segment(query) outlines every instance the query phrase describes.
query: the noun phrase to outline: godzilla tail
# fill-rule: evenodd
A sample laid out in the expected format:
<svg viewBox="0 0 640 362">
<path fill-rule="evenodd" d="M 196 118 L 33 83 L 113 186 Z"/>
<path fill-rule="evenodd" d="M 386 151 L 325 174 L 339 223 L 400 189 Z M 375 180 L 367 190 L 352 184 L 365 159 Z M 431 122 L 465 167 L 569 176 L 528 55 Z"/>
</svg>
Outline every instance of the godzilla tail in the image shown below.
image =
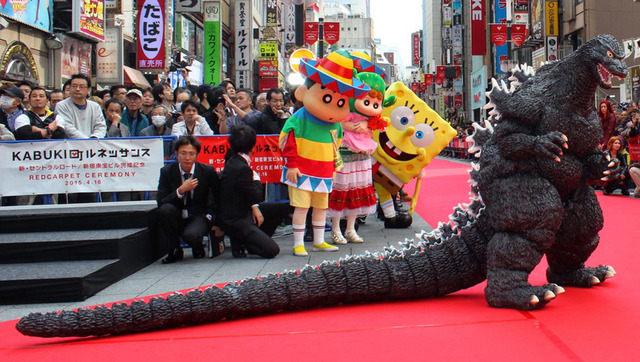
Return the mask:
<svg viewBox="0 0 640 362">
<path fill-rule="evenodd" d="M 61 337 L 123 334 L 165 329 L 186 325 L 204 324 L 221 320 L 341 304 L 440 296 L 476 285 L 486 279 L 486 249 L 492 233 L 482 213 L 484 206 L 473 180 L 478 168 L 474 163 L 470 183 L 473 196 L 469 205 L 456 207 L 450 217 L 451 223 L 441 224 L 435 230 L 416 235 L 420 241 L 406 240 L 398 248 L 388 247 L 383 252 L 343 258 L 337 262 L 325 262 L 317 266 L 307 266 L 301 270 L 268 275 L 228 284 L 221 288 L 213 286 L 202 291 L 192 290 L 185 294 L 176 293 L 164 298 L 152 298 L 149 302 L 135 301 L 128 305 L 121 303 L 111 307 L 99 306 L 94 309 L 30 314 L 19 321 L 15 327 L 25 335 L 45 337 Z M 476 146 L 482 146 L 480 131 L 492 129 L 482 128 L 476 134 Z"/>
<path fill-rule="evenodd" d="M 44 314 L 33 313 L 21 319 L 16 327 L 22 334 L 43 337 L 59 337 L 124 334 L 172 328 L 184 325 L 193 325 L 243 317 L 346 303 L 354 303 L 395 299 L 419 298 L 443 295 L 472 286 L 483 281 L 486 273 L 485 254 L 488 239 L 482 225 L 469 211 L 458 207 L 451 217 L 454 225 L 446 224 L 430 233 L 422 233 L 420 242 L 407 241 L 398 248 L 389 247 L 384 252 L 348 257 L 336 262 L 325 262 L 317 266 L 308 266 L 301 270 L 269 275 L 228 284 L 221 288 L 211 287 L 203 291 L 193 290 L 185 294 L 176 293 L 165 298 L 152 298 L 149 302 L 135 301 L 128 305 L 121 303 L 110 307 L 100 306 L 95 308 Z"/>
</svg>

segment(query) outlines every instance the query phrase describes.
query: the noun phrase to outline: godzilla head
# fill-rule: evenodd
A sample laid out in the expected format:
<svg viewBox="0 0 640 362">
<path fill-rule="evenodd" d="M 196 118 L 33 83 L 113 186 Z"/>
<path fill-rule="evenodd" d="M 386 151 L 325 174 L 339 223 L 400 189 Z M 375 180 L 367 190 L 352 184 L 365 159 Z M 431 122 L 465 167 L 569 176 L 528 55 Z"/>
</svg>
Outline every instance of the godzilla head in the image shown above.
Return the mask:
<svg viewBox="0 0 640 362">
<path fill-rule="evenodd" d="M 584 45 L 585 49 L 595 64 L 594 72 L 598 80 L 599 86 L 606 89 L 611 89 L 613 78 L 623 79 L 627 74 L 627 67 L 624 61 L 625 54 L 623 49 L 615 38 L 609 35 L 599 35 Z"/>
</svg>

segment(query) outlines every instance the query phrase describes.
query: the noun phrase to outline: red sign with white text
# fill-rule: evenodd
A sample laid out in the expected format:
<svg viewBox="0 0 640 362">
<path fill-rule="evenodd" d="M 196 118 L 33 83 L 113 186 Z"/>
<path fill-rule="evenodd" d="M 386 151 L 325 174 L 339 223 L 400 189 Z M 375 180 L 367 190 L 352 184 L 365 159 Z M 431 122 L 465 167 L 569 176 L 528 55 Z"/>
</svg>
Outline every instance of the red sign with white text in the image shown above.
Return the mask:
<svg viewBox="0 0 640 362">
<path fill-rule="evenodd" d="M 425 74 L 425 82 L 427 86 L 429 86 L 433 84 L 434 79 L 434 75 L 432 74 Z"/>
<path fill-rule="evenodd" d="M 319 23 L 317 22 L 305 22 L 304 27 L 304 42 L 310 45 L 314 44 L 318 39 L 319 35 Z"/>
<path fill-rule="evenodd" d="M 137 20 L 137 59 L 136 68 L 147 70 L 163 70 L 165 67 L 165 0 L 137 0 L 137 7 L 138 11 Z"/>
<path fill-rule="evenodd" d="M 471 0 L 471 45 L 472 43 L 471 52 L 472 55 L 486 55 L 486 43 L 485 6 L 485 0 Z"/>
<path fill-rule="evenodd" d="M 491 39 L 493 43 L 497 46 L 501 46 L 507 43 L 507 26 L 503 24 L 492 24 L 491 27 Z"/>
<path fill-rule="evenodd" d="M 454 98 L 454 106 L 457 108 L 462 107 L 463 101 L 463 95 L 455 95 Z"/>
<path fill-rule="evenodd" d="M 275 135 L 258 135 L 256 145 L 252 157 L 251 168 L 259 174 L 262 183 L 279 183 L 281 178 L 282 169 L 284 162 L 279 150 L 279 136 Z M 228 136 L 201 136 L 197 138 L 202 144 L 201 152 L 198 155 L 197 161 L 214 167 L 219 174 L 222 171 L 225 163 L 224 157 L 229 147 L 228 142 Z"/>
<path fill-rule="evenodd" d="M 419 66 L 420 62 L 420 33 L 413 33 L 412 36 L 412 46 L 413 52 L 412 61 L 412 65 L 417 66 Z"/>
<path fill-rule="evenodd" d="M 633 161 L 640 161 L 640 137 L 633 137 L 628 139 L 628 148 L 630 155 L 630 159 Z"/>
<path fill-rule="evenodd" d="M 519 46 L 525 42 L 527 34 L 527 25 L 523 24 L 514 24 L 512 25 L 511 26 L 511 39 L 514 45 Z"/>
<path fill-rule="evenodd" d="M 324 22 L 324 41 L 331 45 L 339 41 L 340 35 L 340 23 L 338 22 Z"/>
</svg>

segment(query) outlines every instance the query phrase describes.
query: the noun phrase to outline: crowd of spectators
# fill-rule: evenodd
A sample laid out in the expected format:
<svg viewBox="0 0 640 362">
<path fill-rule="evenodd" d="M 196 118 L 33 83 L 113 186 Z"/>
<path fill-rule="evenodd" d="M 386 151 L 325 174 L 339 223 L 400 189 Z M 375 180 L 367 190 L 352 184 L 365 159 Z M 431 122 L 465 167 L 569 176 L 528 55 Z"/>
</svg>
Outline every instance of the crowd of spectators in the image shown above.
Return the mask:
<svg viewBox="0 0 640 362">
<path fill-rule="evenodd" d="M 169 83 L 163 82 L 144 89 L 122 85 L 113 85 L 107 89 L 95 90 L 90 78 L 80 73 L 71 77 L 61 89 L 46 90 L 27 81 L 16 83 L 5 83 L 0 86 L 0 140 L 73 139 L 128 137 L 203 135 L 229 134 L 237 125 L 246 125 L 259 134 L 279 134 L 285 119 L 293 112 L 292 103 L 284 90 L 277 88 L 261 93 L 248 89 L 236 89 L 232 81 L 226 80 L 217 85 L 203 84 L 172 88 Z M 165 158 L 175 158 L 171 142 L 165 142 Z M 7 197 L 2 202 L 7 205 Z"/>
</svg>

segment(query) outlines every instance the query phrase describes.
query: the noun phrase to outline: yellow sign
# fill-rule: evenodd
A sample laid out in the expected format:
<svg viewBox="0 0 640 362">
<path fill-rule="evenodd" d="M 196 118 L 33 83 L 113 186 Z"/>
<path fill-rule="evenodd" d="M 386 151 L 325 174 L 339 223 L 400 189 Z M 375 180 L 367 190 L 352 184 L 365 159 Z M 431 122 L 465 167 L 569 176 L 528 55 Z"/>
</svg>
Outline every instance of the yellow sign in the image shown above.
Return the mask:
<svg viewBox="0 0 640 362">
<path fill-rule="evenodd" d="M 259 43 L 259 47 L 258 56 L 260 58 L 276 58 L 278 55 L 278 43 L 274 41 L 272 42 L 267 42 Z"/>
<path fill-rule="evenodd" d="M 300 63 L 301 58 L 306 58 L 315 60 L 315 55 L 309 50 L 305 48 L 301 48 L 296 50 L 291 54 L 289 61 L 289 64 L 292 70 L 299 73 Z"/>
<path fill-rule="evenodd" d="M 546 36 L 559 36 L 558 15 L 558 1 L 553 1 L 547 0 L 545 4 L 545 13 L 546 17 L 545 21 L 546 25 Z"/>
</svg>

